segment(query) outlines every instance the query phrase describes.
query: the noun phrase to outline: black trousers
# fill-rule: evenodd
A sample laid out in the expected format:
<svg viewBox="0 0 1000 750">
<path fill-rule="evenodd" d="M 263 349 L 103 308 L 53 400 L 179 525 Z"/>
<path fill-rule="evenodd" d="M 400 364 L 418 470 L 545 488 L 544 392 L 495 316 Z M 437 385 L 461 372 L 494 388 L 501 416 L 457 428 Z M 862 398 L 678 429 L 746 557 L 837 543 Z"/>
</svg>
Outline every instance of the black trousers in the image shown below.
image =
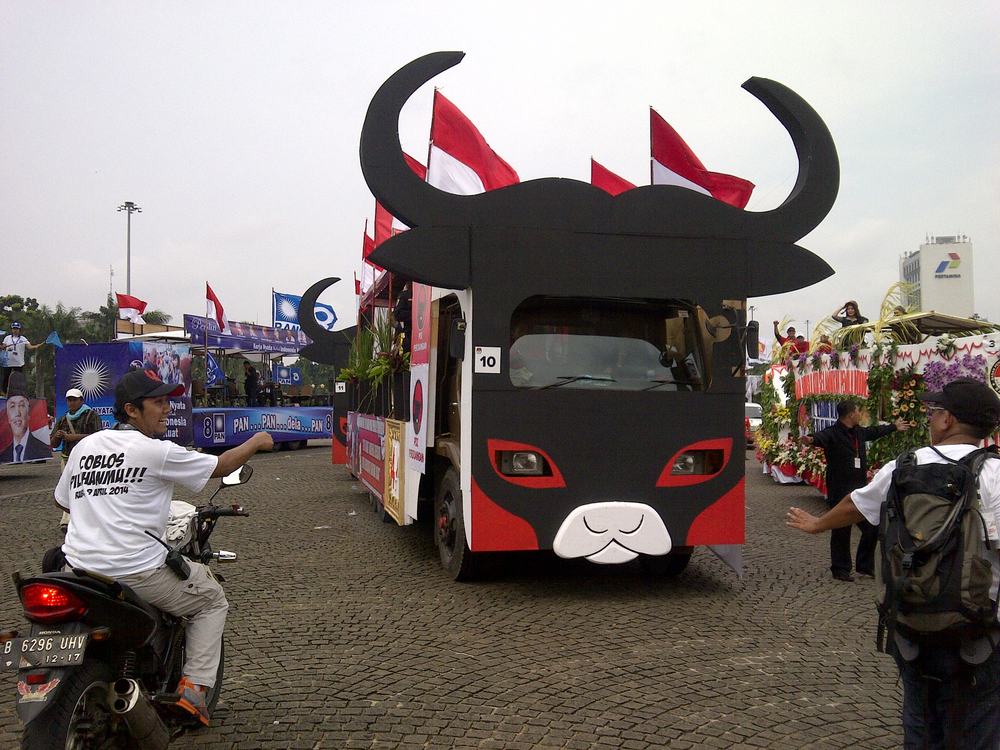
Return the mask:
<svg viewBox="0 0 1000 750">
<path fill-rule="evenodd" d="M 854 570 L 860 573 L 874 574 L 875 558 L 875 550 L 877 543 L 877 534 L 878 528 L 865 520 L 855 524 L 860 531 L 860 536 L 855 559 Z M 831 570 L 834 573 L 851 573 L 852 569 L 851 542 L 851 526 L 831 530 L 830 536 Z M 839 500 L 835 502 L 827 501 L 831 509 Z"/>
</svg>

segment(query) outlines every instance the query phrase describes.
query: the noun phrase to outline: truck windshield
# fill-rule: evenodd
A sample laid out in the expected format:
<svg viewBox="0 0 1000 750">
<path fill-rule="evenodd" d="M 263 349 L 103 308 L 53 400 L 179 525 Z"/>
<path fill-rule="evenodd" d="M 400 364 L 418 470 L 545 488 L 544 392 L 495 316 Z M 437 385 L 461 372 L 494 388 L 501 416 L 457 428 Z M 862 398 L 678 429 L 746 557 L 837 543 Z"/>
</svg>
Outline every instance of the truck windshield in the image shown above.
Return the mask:
<svg viewBox="0 0 1000 750">
<path fill-rule="evenodd" d="M 511 324 L 512 337 L 509 356 L 509 377 L 513 386 L 532 389 L 551 388 L 619 390 L 699 391 L 709 386 L 703 355 L 698 308 L 690 302 L 678 300 L 661 301 L 578 298 L 533 297 L 524 301 L 513 313 Z"/>
</svg>

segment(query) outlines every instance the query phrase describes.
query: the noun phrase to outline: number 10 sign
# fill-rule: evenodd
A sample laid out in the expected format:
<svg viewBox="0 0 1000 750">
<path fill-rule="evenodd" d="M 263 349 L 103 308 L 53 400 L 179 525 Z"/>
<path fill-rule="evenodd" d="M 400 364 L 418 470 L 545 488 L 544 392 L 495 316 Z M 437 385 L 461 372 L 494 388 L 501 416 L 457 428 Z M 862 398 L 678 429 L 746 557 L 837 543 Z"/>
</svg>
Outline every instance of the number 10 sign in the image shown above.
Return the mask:
<svg viewBox="0 0 1000 750">
<path fill-rule="evenodd" d="M 479 373 L 500 373 L 501 347 L 490 347 L 476 346 L 474 354 L 474 372 Z"/>
</svg>

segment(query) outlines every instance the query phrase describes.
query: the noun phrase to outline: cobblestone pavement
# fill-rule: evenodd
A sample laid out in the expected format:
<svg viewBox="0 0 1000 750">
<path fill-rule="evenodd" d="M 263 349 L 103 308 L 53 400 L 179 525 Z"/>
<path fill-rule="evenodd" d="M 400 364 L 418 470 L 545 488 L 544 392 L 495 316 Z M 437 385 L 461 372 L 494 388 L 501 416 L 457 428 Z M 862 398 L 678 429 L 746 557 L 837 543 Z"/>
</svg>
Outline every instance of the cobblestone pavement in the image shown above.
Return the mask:
<svg viewBox="0 0 1000 750">
<path fill-rule="evenodd" d="M 822 498 L 811 488 L 775 485 L 748 459 L 746 575 L 740 580 L 708 551 L 699 549 L 681 579 L 651 582 L 634 566 L 597 566 L 536 554 L 507 559 L 478 584 L 454 584 L 441 573 L 427 524 L 401 528 L 380 521 L 345 468 L 330 466 L 327 447 L 257 456 L 251 484 L 229 492 L 253 514 L 248 519 L 224 519 L 213 539 L 217 547 L 239 551 L 240 561 L 224 568 L 230 608 L 224 697 L 212 727 L 180 737 L 171 748 L 604 748 L 720 748 L 891 747 L 900 745 L 899 690 L 892 660 L 874 651 L 873 582 L 835 583 L 828 574 L 828 541 L 788 531 L 783 527 L 783 512 L 792 503 L 819 511 Z M 57 515 L 49 498 L 58 470 L 50 466 L 0 468 L 0 630 L 24 625 L 9 576 L 11 570 L 36 571 L 43 550 L 57 542 Z M 14 679 L 6 672 L 0 680 L 0 748 L 16 747 L 19 728 L 13 713 Z"/>
</svg>

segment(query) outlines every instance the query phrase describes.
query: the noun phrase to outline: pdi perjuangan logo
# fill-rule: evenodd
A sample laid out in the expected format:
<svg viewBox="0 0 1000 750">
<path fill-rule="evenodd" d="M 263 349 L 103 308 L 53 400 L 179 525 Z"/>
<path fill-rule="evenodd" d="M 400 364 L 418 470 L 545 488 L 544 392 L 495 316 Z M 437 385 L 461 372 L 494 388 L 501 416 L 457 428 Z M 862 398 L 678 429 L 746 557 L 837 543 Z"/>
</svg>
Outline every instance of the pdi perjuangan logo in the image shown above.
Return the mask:
<svg viewBox="0 0 1000 750">
<path fill-rule="evenodd" d="M 960 265 L 961 261 L 959 253 L 949 252 L 948 255 L 949 260 L 943 260 L 937 267 L 935 271 L 935 275 L 943 274 L 947 271 L 957 269 Z"/>
</svg>

